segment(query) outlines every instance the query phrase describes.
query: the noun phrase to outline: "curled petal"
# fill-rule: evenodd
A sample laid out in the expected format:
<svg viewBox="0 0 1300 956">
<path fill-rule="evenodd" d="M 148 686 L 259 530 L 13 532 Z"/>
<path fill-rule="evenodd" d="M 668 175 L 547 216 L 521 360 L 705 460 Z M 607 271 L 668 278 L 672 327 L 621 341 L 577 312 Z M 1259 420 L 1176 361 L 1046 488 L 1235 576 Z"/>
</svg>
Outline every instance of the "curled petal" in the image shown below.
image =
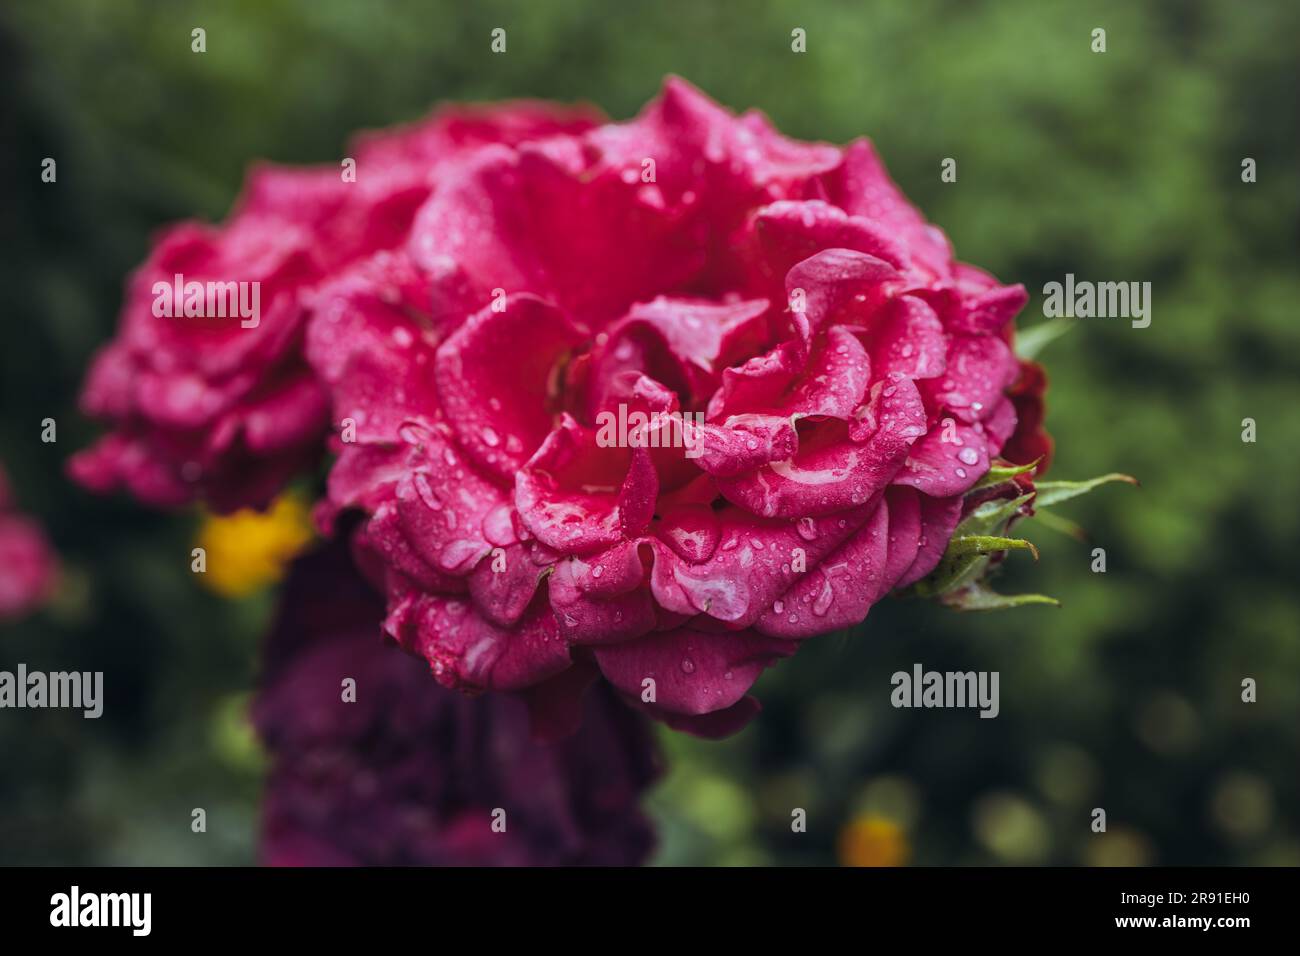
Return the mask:
<svg viewBox="0 0 1300 956">
<path fill-rule="evenodd" d="M 903 462 L 894 483 L 901 485 L 909 485 L 926 494 L 935 497 L 945 497 L 964 494 L 989 468 L 987 439 L 980 425 L 971 425 L 948 418 L 943 420 L 914 445 Z"/>
<path fill-rule="evenodd" d="M 774 600 L 804 574 L 815 567 L 866 520 L 875 506 L 870 504 L 832 516 L 802 518 L 795 521 L 770 521 L 756 518 L 739 509 L 725 509 L 719 513 L 719 545 L 708 559 L 694 564 L 669 547 L 653 541 L 655 561 L 650 584 L 656 601 L 669 611 L 687 615 L 703 615 L 735 628 L 752 626 Z"/>
<path fill-rule="evenodd" d="M 530 460 L 518 473 L 515 490 L 515 506 L 530 532 L 548 547 L 567 553 L 588 554 L 611 547 L 623 539 L 624 514 L 629 527 L 643 526 L 657 490 L 652 470 L 644 466 L 645 449 L 601 448 L 592 433 L 566 415 Z"/>
<path fill-rule="evenodd" d="M 1017 365 L 1009 347 L 1000 339 L 989 336 L 956 336 L 951 343 L 945 373 L 924 383 L 924 391 L 934 404 L 943 406 L 965 422 L 977 422 L 988 414 L 1017 376 Z"/>
<path fill-rule="evenodd" d="M 699 715 L 725 710 L 739 702 L 764 669 L 780 657 L 793 653 L 796 645 L 747 631 L 705 633 L 684 629 L 654 634 L 635 641 L 598 647 L 594 652 L 597 663 L 605 677 L 624 693 L 640 697 L 646 689 L 646 680 L 652 681 L 657 705 L 673 713 Z"/>
<path fill-rule="evenodd" d="M 478 464 L 504 480 L 510 480 L 546 438 L 552 423 L 547 409 L 555 368 L 565 352 L 583 341 L 583 333 L 553 307 L 532 296 L 516 296 L 506 301 L 503 310 L 490 307 L 476 314 L 439 347 L 434 368 L 441 405 L 462 446 Z"/>
<path fill-rule="evenodd" d="M 408 614 L 387 625 L 401 644 L 428 659 L 433 674 L 442 685 L 458 689 L 510 691 L 530 687 L 557 675 L 570 666 L 569 648 L 561 637 L 553 614 L 543 602 L 535 603 L 514 627 L 506 628 L 493 624 L 462 599 L 427 595 L 418 600 Z"/>
</svg>

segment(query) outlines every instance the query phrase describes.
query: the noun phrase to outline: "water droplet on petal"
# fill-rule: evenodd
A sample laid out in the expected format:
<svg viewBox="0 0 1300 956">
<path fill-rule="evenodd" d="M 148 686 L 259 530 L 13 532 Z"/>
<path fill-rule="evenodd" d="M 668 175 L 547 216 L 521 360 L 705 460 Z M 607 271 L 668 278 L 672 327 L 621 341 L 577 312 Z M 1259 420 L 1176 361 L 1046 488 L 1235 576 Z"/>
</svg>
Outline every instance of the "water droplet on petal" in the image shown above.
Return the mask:
<svg viewBox="0 0 1300 956">
<path fill-rule="evenodd" d="M 413 478 L 417 493 L 423 503 L 432 510 L 441 510 L 443 506 L 442 501 L 433 490 L 426 474 L 418 471 Z"/>
<path fill-rule="evenodd" d="M 822 589 L 812 607 L 813 613 L 819 616 L 825 616 L 834 600 L 834 592 L 829 578 L 825 578 Z"/>
</svg>

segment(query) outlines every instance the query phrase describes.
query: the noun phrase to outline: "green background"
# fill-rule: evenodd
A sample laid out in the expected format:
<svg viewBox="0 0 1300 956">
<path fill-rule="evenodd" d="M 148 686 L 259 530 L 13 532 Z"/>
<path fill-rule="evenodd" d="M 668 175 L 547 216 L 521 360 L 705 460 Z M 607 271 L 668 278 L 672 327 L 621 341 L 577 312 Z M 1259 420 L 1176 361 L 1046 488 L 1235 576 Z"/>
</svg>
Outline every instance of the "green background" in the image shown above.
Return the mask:
<svg viewBox="0 0 1300 956">
<path fill-rule="evenodd" d="M 593 101 L 617 119 L 632 115 L 676 72 L 733 108 L 761 107 L 788 135 L 839 142 L 870 135 L 905 192 L 950 235 L 960 256 L 1032 291 L 1021 325 L 1041 321 L 1042 285 L 1071 271 L 1081 279 L 1152 282 L 1152 326 L 1138 331 L 1122 320 L 1087 319 L 1048 349 L 1050 427 L 1059 442 L 1053 478 L 1129 471 L 1143 487 L 1112 486 L 1061 509 L 1091 532 L 1089 546 L 1034 526 L 1043 559 L 1014 555 L 1001 589 L 1054 593 L 1065 606 L 969 616 L 914 602 L 885 602 L 856 634 L 819 637 L 759 681 L 765 712 L 753 727 L 723 744 L 665 735 L 672 770 L 653 797 L 665 863 L 833 863 L 840 827 L 866 810 L 901 828 L 914 863 L 1300 863 L 1300 608 L 1294 595 L 1300 522 L 1300 352 L 1296 103 L 1300 6 L 1291 2 L 880 2 L 722 3 L 120 2 L 23 0 L 0 11 L 4 331 L 0 454 L 24 508 L 46 522 L 68 570 L 55 605 L 0 635 L 0 668 L 105 670 L 107 713 L 96 722 L 65 711 L 0 711 L 0 863 L 226 863 L 251 861 L 261 759 L 242 718 L 271 594 L 230 603 L 197 588 L 187 566 L 195 515 L 156 515 L 124 499 L 94 500 L 62 478 L 63 460 L 97 432 L 75 412 L 75 395 L 90 353 L 112 333 L 125 274 L 145 256 L 151 232 L 170 219 L 224 217 L 250 160 L 336 161 L 350 132 L 418 117 L 439 101 L 535 97 Z M 889 674 L 918 662 L 935 669 L 1000 670 L 1002 715 L 891 709 Z M 190 808 L 207 808 L 208 834 L 190 833 Z M 40 443 L 40 419 L 58 419 L 58 444 Z M 38 181 L 43 157 L 58 159 L 57 185 Z M 507 28 L 508 53 L 491 55 L 488 33 Z M 1089 831 L 1091 808 L 1107 809 L 1108 834 Z M 1241 678 L 1258 680 L 1259 702 L 1240 702 Z M 1107 573 L 1090 572 L 1091 546 L 1107 549 Z M 791 807 L 808 810 L 808 832 L 791 833 Z M 942 158 L 958 159 L 958 182 L 940 182 Z M 207 53 L 190 52 L 190 29 L 207 29 Z M 807 30 L 807 54 L 790 52 L 792 28 Z M 1258 183 L 1241 182 L 1242 158 L 1257 160 Z M 1107 29 L 1107 53 L 1090 52 L 1093 28 Z M 1258 422 L 1257 443 L 1241 442 L 1244 417 Z"/>
</svg>

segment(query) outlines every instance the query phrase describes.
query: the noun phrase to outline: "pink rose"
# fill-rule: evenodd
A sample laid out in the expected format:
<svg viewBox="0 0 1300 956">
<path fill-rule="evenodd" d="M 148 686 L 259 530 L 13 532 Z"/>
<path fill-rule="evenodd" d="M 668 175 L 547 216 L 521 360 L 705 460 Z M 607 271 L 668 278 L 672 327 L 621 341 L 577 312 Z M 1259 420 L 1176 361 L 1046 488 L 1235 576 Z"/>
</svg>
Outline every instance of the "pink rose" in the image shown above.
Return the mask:
<svg viewBox="0 0 1300 956">
<path fill-rule="evenodd" d="M 906 201 L 865 139 L 843 147 L 786 140 L 757 112 L 735 117 L 683 82 L 670 79 L 658 100 L 630 122 L 491 144 L 444 166 L 403 242 L 359 262 L 322 289 L 307 330 L 306 357 L 332 396 L 334 418 L 356 426 L 338 441 L 323 520 L 346 508 L 366 513 L 358 540 L 388 593 L 388 632 L 428 660 L 441 683 L 463 689 L 525 692 L 545 725 L 571 723 L 578 689 L 599 675 L 669 725 L 710 736 L 733 732 L 758 709 L 746 693 L 763 669 L 811 636 L 860 623 L 876 600 L 928 574 L 942 554 L 970 490 L 1016 428 L 1011 322 L 1027 295 L 953 259 L 946 237 Z"/>
<path fill-rule="evenodd" d="M 13 510 L 14 506 L 4 471 L 0 468 L 0 621 L 13 621 L 35 610 L 49 598 L 58 576 L 58 563 L 44 531 L 35 521 Z"/>
<path fill-rule="evenodd" d="M 94 360 L 80 400 L 85 413 L 112 423 L 113 431 L 69 463 L 74 478 L 102 493 L 123 486 L 148 504 L 172 507 L 201 497 L 221 511 L 266 504 L 291 476 L 316 460 L 328 425 L 329 400 L 302 356 L 302 336 L 319 285 L 359 258 L 405 243 L 412 218 L 445 168 L 488 143 L 510 142 L 552 132 L 577 132 L 593 125 L 589 113 L 521 103 L 510 108 L 445 111 L 420 124 L 383 135 L 361 135 L 348 152 L 354 163 L 300 169 L 262 165 L 253 168 L 231 216 L 220 227 L 187 221 L 164 230 L 148 258 L 128 283 L 118 335 Z"/>
</svg>

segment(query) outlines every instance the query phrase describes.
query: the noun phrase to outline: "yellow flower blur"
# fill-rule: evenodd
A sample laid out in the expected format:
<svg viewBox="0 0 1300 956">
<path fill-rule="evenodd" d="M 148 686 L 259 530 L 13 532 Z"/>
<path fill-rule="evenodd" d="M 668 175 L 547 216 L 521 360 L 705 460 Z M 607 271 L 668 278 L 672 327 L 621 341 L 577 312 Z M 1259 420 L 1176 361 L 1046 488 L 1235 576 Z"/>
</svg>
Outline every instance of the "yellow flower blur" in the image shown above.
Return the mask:
<svg viewBox="0 0 1300 956">
<path fill-rule="evenodd" d="M 206 551 L 206 573 L 198 575 L 200 581 L 211 590 L 226 597 L 246 596 L 280 579 L 287 564 L 310 542 L 312 535 L 309 511 L 303 500 L 295 494 L 287 493 L 276 499 L 265 513 L 248 509 L 226 516 L 206 515 L 199 531 L 197 545 Z"/>
<path fill-rule="evenodd" d="M 855 867 L 882 867 L 901 866 L 907 862 L 911 849 L 903 830 L 895 821 L 877 814 L 867 813 L 859 816 L 841 830 L 837 840 L 837 854 L 841 865 Z"/>
</svg>

